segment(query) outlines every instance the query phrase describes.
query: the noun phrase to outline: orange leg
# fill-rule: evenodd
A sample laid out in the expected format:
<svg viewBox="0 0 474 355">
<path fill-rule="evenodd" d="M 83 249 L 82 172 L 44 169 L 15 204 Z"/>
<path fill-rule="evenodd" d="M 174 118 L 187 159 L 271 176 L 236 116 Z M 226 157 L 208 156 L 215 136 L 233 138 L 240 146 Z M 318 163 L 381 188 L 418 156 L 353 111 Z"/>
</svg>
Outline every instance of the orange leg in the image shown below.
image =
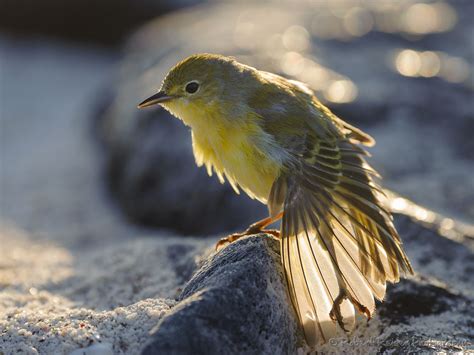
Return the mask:
<svg viewBox="0 0 474 355">
<path fill-rule="evenodd" d="M 278 230 L 269 230 L 263 229 L 266 227 L 282 218 L 284 212 L 280 212 L 279 214 L 274 217 L 268 217 L 254 223 L 247 228 L 248 229 L 241 233 L 236 233 L 229 236 L 221 239 L 217 242 L 216 247 L 216 251 L 221 247 L 226 244 L 231 243 L 245 236 L 261 233 L 267 233 L 279 238 L 280 234 Z"/>
</svg>

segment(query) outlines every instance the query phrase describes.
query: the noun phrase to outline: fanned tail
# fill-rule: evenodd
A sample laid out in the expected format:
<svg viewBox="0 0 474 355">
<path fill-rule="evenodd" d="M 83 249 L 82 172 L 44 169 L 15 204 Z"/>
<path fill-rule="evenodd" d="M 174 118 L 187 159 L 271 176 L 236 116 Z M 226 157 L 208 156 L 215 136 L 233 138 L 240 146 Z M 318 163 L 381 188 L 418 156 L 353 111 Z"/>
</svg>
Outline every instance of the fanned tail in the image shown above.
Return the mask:
<svg viewBox="0 0 474 355">
<path fill-rule="evenodd" d="M 398 282 L 401 272 L 412 273 L 412 268 L 402 248 L 400 239 L 393 225 L 391 215 L 384 208 L 380 200 L 381 190 L 372 180 L 371 175 L 377 175 L 363 159 L 364 150 L 346 140 L 318 146 L 317 153 L 305 159 L 297 173 L 282 174 L 275 182 L 269 199 L 270 211 L 278 211 L 283 207 L 284 213 L 281 228 L 281 256 L 287 278 L 290 295 L 304 330 L 306 340 L 310 346 L 325 342 L 336 335 L 338 326 L 347 331 L 353 330 L 355 322 L 355 309 L 370 318 L 375 312 L 375 299 L 383 300 L 387 282 Z"/>
</svg>

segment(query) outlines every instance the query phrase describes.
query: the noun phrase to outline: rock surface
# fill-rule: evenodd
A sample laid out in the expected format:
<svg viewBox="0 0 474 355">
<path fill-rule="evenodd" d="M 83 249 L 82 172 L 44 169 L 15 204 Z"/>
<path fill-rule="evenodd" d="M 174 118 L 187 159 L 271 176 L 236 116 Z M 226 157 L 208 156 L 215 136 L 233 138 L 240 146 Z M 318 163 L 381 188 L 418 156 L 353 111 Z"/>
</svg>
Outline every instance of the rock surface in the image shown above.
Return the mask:
<svg viewBox="0 0 474 355">
<path fill-rule="evenodd" d="M 292 308 L 288 307 L 289 302 L 278 252 L 279 243 L 262 234 L 255 237 L 249 237 L 230 245 L 220 252 L 210 257 L 186 285 L 179 298 L 181 302 L 158 325 L 154 331 L 153 340 L 144 350 L 142 354 L 235 354 L 239 353 L 256 354 L 264 354 L 295 353 L 297 342 L 297 324 Z"/>
</svg>

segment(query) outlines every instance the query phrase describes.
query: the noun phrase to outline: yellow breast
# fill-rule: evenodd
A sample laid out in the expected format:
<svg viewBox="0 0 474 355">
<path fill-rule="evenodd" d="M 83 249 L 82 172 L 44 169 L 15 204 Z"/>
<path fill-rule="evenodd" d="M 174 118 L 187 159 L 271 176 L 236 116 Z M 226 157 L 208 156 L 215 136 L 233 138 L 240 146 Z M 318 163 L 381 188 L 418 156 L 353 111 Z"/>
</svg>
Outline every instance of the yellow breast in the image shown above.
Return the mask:
<svg viewBox="0 0 474 355">
<path fill-rule="evenodd" d="M 239 193 L 239 187 L 247 193 L 251 198 L 255 198 L 266 204 L 273 183 L 278 176 L 281 168 L 281 163 L 272 158 L 271 153 L 266 151 L 266 136 L 256 121 L 251 119 L 231 120 L 216 116 L 216 110 L 203 111 L 202 107 L 194 110 L 192 106 L 185 107 L 181 106 L 178 108 L 170 107 L 171 111 L 183 120 L 192 130 L 193 149 L 197 165 L 200 166 L 205 165 L 210 176 L 214 170 L 221 182 L 227 179 L 237 193 Z"/>
</svg>

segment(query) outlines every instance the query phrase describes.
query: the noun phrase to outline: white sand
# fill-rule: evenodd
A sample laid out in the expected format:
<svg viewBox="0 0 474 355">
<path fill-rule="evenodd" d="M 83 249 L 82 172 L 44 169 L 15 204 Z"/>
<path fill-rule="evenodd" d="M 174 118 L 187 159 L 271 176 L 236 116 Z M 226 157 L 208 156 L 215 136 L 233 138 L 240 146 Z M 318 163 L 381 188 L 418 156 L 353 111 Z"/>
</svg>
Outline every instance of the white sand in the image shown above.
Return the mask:
<svg viewBox="0 0 474 355">
<path fill-rule="evenodd" d="M 34 354 L 67 353 L 77 348 L 100 342 L 112 344 L 114 353 L 137 354 L 146 340 L 149 331 L 175 302 L 172 300 L 179 291 L 180 279 L 173 268 L 175 266 L 167 254 L 169 248 L 177 245 L 175 238 L 138 239 L 111 246 L 105 250 L 91 250 L 75 256 L 65 248 L 48 242 L 31 240 L 31 235 L 2 225 L 0 235 L 1 248 L 0 253 L 0 350 L 7 354 L 13 354 L 21 350 Z M 186 245 L 193 249 L 201 243 L 191 240 L 180 241 L 178 245 Z"/>
</svg>

